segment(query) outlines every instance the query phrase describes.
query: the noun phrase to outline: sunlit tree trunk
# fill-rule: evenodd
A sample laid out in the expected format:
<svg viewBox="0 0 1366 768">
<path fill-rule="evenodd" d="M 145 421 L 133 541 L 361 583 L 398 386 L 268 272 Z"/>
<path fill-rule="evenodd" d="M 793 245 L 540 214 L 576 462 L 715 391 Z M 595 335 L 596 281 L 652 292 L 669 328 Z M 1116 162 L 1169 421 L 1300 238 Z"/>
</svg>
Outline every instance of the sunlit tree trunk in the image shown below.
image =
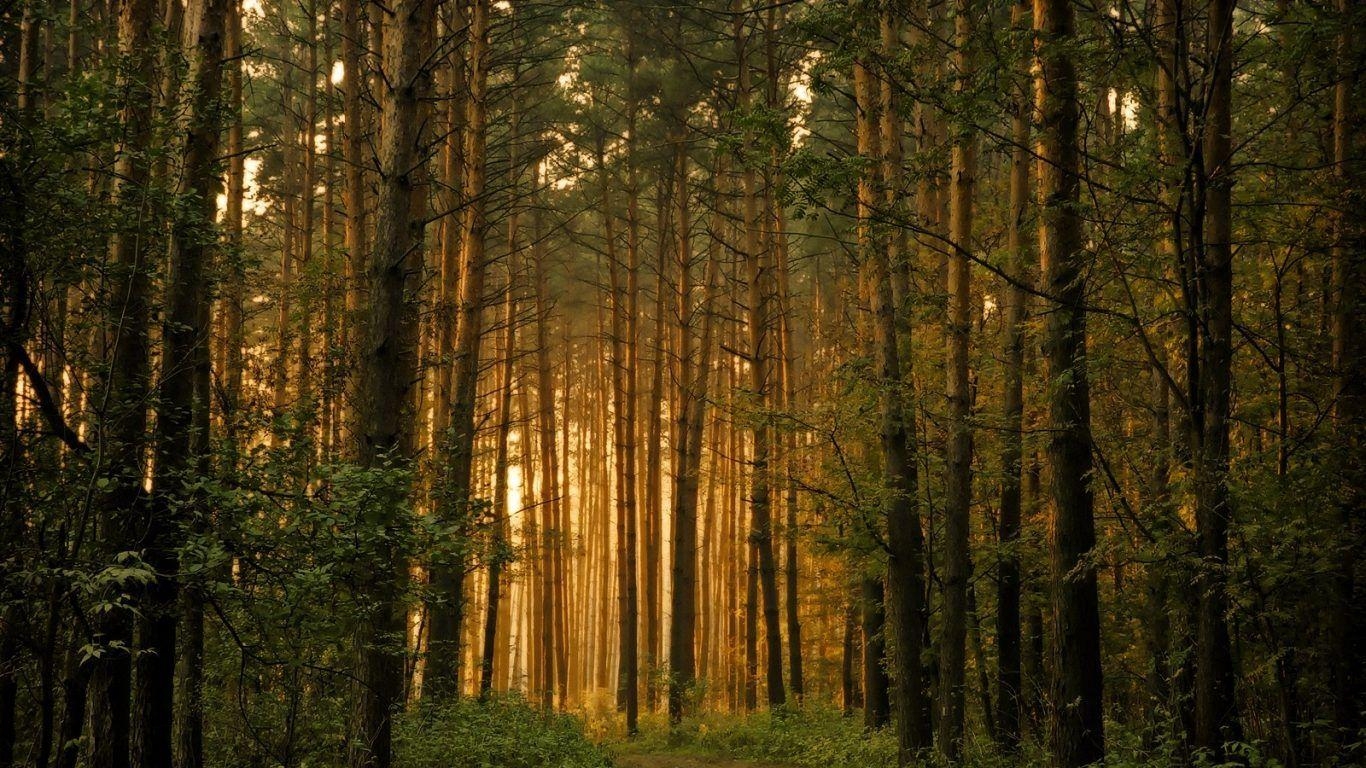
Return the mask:
<svg viewBox="0 0 1366 768">
<path fill-rule="evenodd" d="M 489 0 L 475 0 L 468 6 L 468 74 L 464 141 L 463 210 L 459 314 L 454 347 L 454 376 L 449 433 L 445 439 L 438 481 L 444 485 L 437 515 L 461 529 L 468 528 L 476 427 L 475 418 L 483 321 L 484 284 L 487 270 L 485 243 L 487 224 L 484 194 L 486 174 L 486 133 L 488 113 L 489 31 Z M 463 561 L 458 559 L 432 567 L 432 586 L 439 604 L 435 606 L 430 620 L 427 676 L 436 695 L 460 691 L 460 636 L 464 612 Z"/>
<path fill-rule="evenodd" d="M 885 622 L 884 585 L 878 576 L 865 572 L 860 574 L 859 598 L 862 634 L 864 724 L 870 728 L 880 727 L 888 721 L 890 713 L 889 682 L 884 662 L 885 654 L 884 626 Z M 881 158 L 880 133 L 880 97 L 874 77 L 865 61 L 854 62 L 854 77 L 857 149 L 860 156 L 876 160 Z M 876 171 L 868 170 L 861 175 L 857 189 L 858 205 L 857 235 L 861 262 L 871 265 L 884 255 L 876 245 L 874 218 L 877 202 Z M 861 279 L 860 292 L 866 301 L 874 288 L 870 273 L 866 279 Z M 895 354 L 888 358 L 886 347 L 879 347 L 881 373 L 885 374 L 887 362 L 895 363 Z M 887 467 L 888 477 L 899 470 Z M 884 427 L 896 421 L 888 421 L 884 412 Z M 903 482 L 905 478 L 903 462 L 900 475 Z"/>
<path fill-rule="evenodd" d="M 488 564 L 483 639 L 480 664 L 479 693 L 481 700 L 486 700 L 493 691 L 499 656 L 506 662 L 506 654 L 500 639 L 506 632 L 506 611 L 508 600 L 503 594 L 503 573 L 504 549 L 510 545 L 508 511 L 510 494 L 509 483 L 509 437 L 511 432 L 513 381 L 517 344 L 517 280 L 513 257 L 518 247 L 518 217 L 514 210 L 508 220 L 508 246 L 507 279 L 504 298 L 503 343 L 498 375 L 496 455 L 494 465 L 494 492 L 492 496 L 492 558 Z M 438 400 L 437 408 L 441 411 L 444 400 Z"/>
<path fill-rule="evenodd" d="M 646 708 L 653 711 L 658 705 L 659 694 L 656 671 L 663 657 L 661 627 L 662 597 L 662 550 L 663 420 L 666 320 L 667 263 L 672 231 L 672 196 L 674 188 L 672 164 L 672 160 L 661 166 L 656 197 L 658 252 L 656 288 L 655 292 L 653 356 L 647 405 L 644 508 L 642 516 L 645 647 Z"/>
<path fill-rule="evenodd" d="M 669 640 L 670 676 L 668 698 L 670 724 L 678 725 L 696 677 L 695 641 L 697 621 L 697 509 L 701 453 L 713 328 L 712 307 L 719 266 L 717 258 L 708 259 L 700 305 L 693 306 L 691 278 L 692 256 L 690 232 L 691 222 L 687 145 L 676 135 L 670 139 L 675 162 L 674 176 L 678 186 L 674 199 L 678 270 L 678 354 L 681 395 L 676 417 L 677 445 L 674 458 L 672 608 Z M 700 313 L 702 324 L 701 334 L 694 349 L 693 323 Z"/>
<path fill-rule="evenodd" d="M 546 675 L 542 696 L 542 707 L 550 709 L 558 690 L 562 706 L 566 695 L 563 626 L 563 536 L 567 535 L 560 512 L 561 507 L 558 464 L 554 377 L 550 359 L 550 339 L 548 331 L 550 320 L 549 274 L 544 250 L 539 243 L 533 246 L 536 327 L 537 421 L 541 467 L 540 479 L 541 503 L 543 514 L 541 649 Z"/>
</svg>

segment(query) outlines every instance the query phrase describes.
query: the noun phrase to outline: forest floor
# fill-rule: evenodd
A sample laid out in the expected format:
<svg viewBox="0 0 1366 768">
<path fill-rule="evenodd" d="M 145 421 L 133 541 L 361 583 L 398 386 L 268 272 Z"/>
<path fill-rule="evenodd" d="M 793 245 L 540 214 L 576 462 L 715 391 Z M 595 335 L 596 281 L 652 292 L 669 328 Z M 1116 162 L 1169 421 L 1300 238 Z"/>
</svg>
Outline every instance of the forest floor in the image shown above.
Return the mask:
<svg viewBox="0 0 1366 768">
<path fill-rule="evenodd" d="M 615 756 L 613 760 L 615 768 L 785 768 L 781 764 L 732 759 L 723 756 L 669 753 L 634 753 Z"/>
</svg>

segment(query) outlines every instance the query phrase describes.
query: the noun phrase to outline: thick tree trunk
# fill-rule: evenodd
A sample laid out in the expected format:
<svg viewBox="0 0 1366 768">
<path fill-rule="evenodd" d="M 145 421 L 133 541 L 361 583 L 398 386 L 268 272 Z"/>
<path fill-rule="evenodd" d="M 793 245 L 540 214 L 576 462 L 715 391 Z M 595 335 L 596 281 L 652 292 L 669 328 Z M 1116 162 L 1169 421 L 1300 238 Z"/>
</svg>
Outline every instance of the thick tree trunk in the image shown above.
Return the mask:
<svg viewBox="0 0 1366 768">
<path fill-rule="evenodd" d="M 100 499 L 99 536 L 108 558 L 137 546 L 129 532 L 137 529 L 137 511 L 146 503 L 142 487 L 147 420 L 146 404 L 149 388 L 149 342 L 147 332 L 153 252 L 149 223 L 143 220 L 151 174 L 146 151 L 153 137 L 155 77 L 154 4 L 149 0 L 123 0 L 120 6 L 118 45 L 120 54 L 128 57 L 129 66 L 123 69 L 121 92 L 127 95 L 121 116 L 124 140 L 117 157 L 112 195 L 114 206 L 128 216 L 111 237 L 109 263 L 112 278 L 107 299 L 104 356 L 110 368 L 97 390 L 108 394 L 99 404 L 101 454 L 109 459 L 102 472 L 109 480 Z M 127 768 L 130 760 L 130 719 L 132 617 L 118 609 L 103 613 L 97 621 L 95 643 L 105 649 L 101 657 L 91 662 L 91 768 Z"/>
<path fill-rule="evenodd" d="M 1366 278 L 1366 114 L 1363 69 L 1366 65 L 1366 37 L 1361 32 L 1362 0 L 1338 0 L 1339 23 L 1338 64 L 1343 68 L 1335 90 L 1334 127 L 1334 161 L 1339 194 L 1344 195 L 1335 218 L 1335 236 L 1332 254 L 1334 283 L 1333 364 L 1336 394 L 1334 416 L 1338 455 L 1344 458 L 1340 507 L 1346 539 L 1335 580 L 1336 600 L 1331 636 L 1333 650 L 1334 722 L 1342 742 L 1358 744 L 1350 757 L 1360 758 L 1364 749 L 1355 735 L 1361 733 L 1366 702 L 1361 683 L 1366 676 L 1366 608 L 1360 594 L 1362 579 L 1360 572 L 1366 550 L 1366 466 L 1358 459 L 1366 450 L 1366 335 L 1362 328 L 1361 291 Z"/>
<path fill-rule="evenodd" d="M 418 377 L 418 282 L 422 271 L 425 206 L 420 205 L 424 139 L 420 107 L 431 91 L 431 75 L 427 58 L 435 21 L 435 0 L 396 0 L 385 38 L 386 88 L 382 97 L 383 125 L 380 152 L 381 172 L 373 250 L 369 266 L 370 301 L 363 325 L 357 405 L 360 428 L 355 453 L 361 466 L 378 470 L 386 461 L 412 462 L 418 454 L 416 415 L 411 390 Z M 395 554 L 375 565 L 367 588 L 375 606 L 364 614 L 357 632 L 357 691 L 349 744 L 350 768 L 389 768 L 392 763 L 392 721 L 403 702 L 405 648 L 399 639 L 406 635 L 407 612 L 403 597 L 409 577 L 407 559 Z M 395 491 L 397 496 L 365 511 L 369 522 L 381 530 L 405 525 L 406 493 Z"/>
<path fill-rule="evenodd" d="M 228 0 L 198 0 L 189 9 L 185 39 L 191 60 L 191 89 L 180 193 L 190 202 L 185 212 L 172 223 L 166 313 L 162 329 L 161 374 L 157 413 L 157 443 L 151 515 L 143 537 L 148 561 L 159 573 L 150 587 L 140 615 L 142 645 L 137 675 L 141 765 L 151 768 L 169 768 L 173 760 L 172 723 L 175 718 L 175 694 L 179 577 L 178 551 L 185 526 L 202 530 L 205 510 L 196 508 L 196 498 L 183 490 L 208 472 L 210 296 L 210 247 L 219 178 L 214 171 L 222 129 L 218 111 L 222 82 Z M 185 595 L 184 684 L 179 694 L 181 743 L 176 762 L 180 768 L 195 768 L 202 764 L 202 597 L 192 589 Z"/>
<path fill-rule="evenodd" d="M 1095 545 L 1091 473 L 1090 399 L 1086 363 L 1085 283 L 1086 267 L 1079 209 L 1080 152 L 1078 142 L 1079 108 L 1075 59 L 1075 16 L 1070 0 L 1035 0 L 1034 24 L 1037 35 L 1037 90 L 1039 122 L 1040 252 L 1044 293 L 1052 299 L 1044 338 L 1049 414 L 1048 454 L 1052 470 L 1052 494 L 1055 516 L 1051 526 L 1054 641 L 1056 652 L 1056 723 L 1053 748 L 1056 761 L 1067 768 L 1097 763 L 1104 758 L 1099 610 L 1095 571 L 1089 560 Z"/>
</svg>

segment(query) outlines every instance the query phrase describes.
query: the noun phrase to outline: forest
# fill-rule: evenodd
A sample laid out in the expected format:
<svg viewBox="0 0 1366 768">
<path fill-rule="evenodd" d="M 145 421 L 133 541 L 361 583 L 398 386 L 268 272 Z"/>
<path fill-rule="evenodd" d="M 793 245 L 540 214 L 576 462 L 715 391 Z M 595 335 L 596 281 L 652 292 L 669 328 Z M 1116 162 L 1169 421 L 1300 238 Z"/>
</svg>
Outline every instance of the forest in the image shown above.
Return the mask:
<svg viewBox="0 0 1366 768">
<path fill-rule="evenodd" d="M 869 766 L 1345 766 L 1366 764 L 1366 2 L 1338 0 L 0 0 L 0 768 L 865 768 Z"/>
</svg>

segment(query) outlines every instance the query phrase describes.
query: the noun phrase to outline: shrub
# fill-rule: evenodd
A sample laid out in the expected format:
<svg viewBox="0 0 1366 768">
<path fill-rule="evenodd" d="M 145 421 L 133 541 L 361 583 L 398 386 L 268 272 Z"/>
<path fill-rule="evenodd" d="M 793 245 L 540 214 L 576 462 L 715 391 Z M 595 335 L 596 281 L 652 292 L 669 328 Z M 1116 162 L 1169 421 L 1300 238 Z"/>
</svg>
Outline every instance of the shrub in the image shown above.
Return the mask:
<svg viewBox="0 0 1366 768">
<path fill-rule="evenodd" d="M 584 733 L 584 724 L 575 716 L 537 711 L 519 696 L 505 696 L 482 702 L 462 700 L 435 707 L 425 707 L 402 718 L 396 725 L 396 768 L 580 768 L 608 768 L 611 764 L 606 752 L 589 741 Z"/>
</svg>

